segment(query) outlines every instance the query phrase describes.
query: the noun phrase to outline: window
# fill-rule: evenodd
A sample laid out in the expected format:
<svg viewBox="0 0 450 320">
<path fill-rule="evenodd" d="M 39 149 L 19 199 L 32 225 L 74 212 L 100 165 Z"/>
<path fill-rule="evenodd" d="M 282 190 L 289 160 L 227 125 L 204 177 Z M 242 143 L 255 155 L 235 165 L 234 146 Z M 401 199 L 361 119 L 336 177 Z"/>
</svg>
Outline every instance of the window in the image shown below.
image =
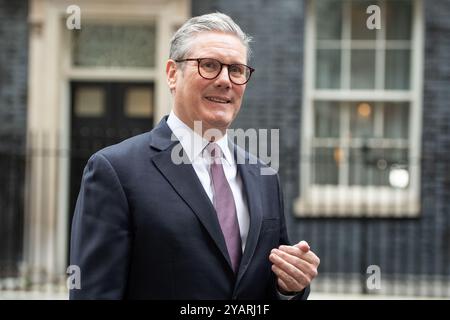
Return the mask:
<svg viewBox="0 0 450 320">
<path fill-rule="evenodd" d="M 74 113 L 79 117 L 100 117 L 104 115 L 105 111 L 105 93 L 103 89 L 104 88 L 92 86 L 85 87 L 81 87 L 76 89 L 74 102 L 75 100 Z"/>
<path fill-rule="evenodd" d="M 302 216 L 413 216 L 418 214 L 420 135 L 422 43 L 420 7 L 422 1 L 406 0 L 322 0 L 308 2 L 305 44 L 306 51 L 305 64 L 305 91 L 303 108 L 301 170 L 301 193 L 296 204 L 296 213 Z M 367 7 L 377 4 L 380 9 L 381 28 L 371 30 L 365 23 L 372 13 L 367 13 Z"/>
<path fill-rule="evenodd" d="M 150 118 L 153 113 L 153 87 L 148 87 L 132 86 L 126 90 L 125 97 L 124 111 L 126 116 L 132 118 Z"/>
<path fill-rule="evenodd" d="M 150 68 L 155 67 L 156 38 L 156 29 L 154 25 L 121 25 L 88 23 L 81 29 L 74 32 L 72 48 L 73 52 L 73 66 L 84 67 L 146 67 Z"/>
</svg>

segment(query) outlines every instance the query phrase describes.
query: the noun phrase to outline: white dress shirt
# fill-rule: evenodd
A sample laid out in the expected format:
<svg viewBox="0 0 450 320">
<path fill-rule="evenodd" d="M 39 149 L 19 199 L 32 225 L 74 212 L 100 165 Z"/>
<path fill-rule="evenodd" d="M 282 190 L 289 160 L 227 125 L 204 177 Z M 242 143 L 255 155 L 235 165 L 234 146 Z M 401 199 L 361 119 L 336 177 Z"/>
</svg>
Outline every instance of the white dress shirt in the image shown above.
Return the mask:
<svg viewBox="0 0 450 320">
<path fill-rule="evenodd" d="M 192 165 L 203 187 L 212 203 L 213 203 L 214 191 L 209 169 L 210 157 L 207 152 L 203 152 L 209 141 L 204 139 L 178 118 L 172 110 L 167 120 L 167 124 L 175 136 L 180 142 Z M 226 178 L 231 188 L 234 199 L 237 212 L 237 217 L 239 225 L 242 244 L 242 250 L 244 251 L 249 229 L 250 218 L 242 179 L 238 173 L 236 162 L 229 148 L 228 144 L 227 133 L 220 139 L 215 141 L 223 153 L 222 164 Z"/>
</svg>

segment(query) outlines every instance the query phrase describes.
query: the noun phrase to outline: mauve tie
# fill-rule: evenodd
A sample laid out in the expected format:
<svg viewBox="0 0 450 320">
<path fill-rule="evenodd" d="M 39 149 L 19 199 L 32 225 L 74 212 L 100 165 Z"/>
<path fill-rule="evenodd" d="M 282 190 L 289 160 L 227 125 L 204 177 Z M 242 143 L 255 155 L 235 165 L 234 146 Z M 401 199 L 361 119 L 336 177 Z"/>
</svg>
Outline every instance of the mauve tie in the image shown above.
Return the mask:
<svg viewBox="0 0 450 320">
<path fill-rule="evenodd" d="M 239 267 L 240 261 L 242 254 L 240 233 L 235 203 L 231 189 L 225 176 L 221 160 L 222 156 L 222 153 L 219 146 L 215 143 L 209 143 L 206 148 L 212 159 L 210 166 L 211 177 L 214 191 L 213 202 L 218 218 L 224 237 L 234 272 L 236 273 Z"/>
</svg>

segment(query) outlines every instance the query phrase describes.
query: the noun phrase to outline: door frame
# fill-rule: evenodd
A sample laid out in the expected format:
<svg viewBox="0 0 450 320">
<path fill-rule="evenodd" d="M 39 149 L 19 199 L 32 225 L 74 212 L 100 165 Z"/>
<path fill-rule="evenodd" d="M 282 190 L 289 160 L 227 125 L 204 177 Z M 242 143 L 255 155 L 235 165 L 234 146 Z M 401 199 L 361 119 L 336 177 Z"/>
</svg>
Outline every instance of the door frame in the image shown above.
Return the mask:
<svg viewBox="0 0 450 320">
<path fill-rule="evenodd" d="M 125 3 L 117 0 L 78 0 L 77 4 L 81 10 L 81 29 L 87 21 L 98 21 L 144 23 L 155 23 L 157 27 L 156 64 L 154 69 L 137 69 L 133 70 L 72 68 L 70 55 L 71 31 L 66 28 L 67 8 L 73 4 L 73 0 L 29 0 L 29 55 L 27 131 L 27 150 L 47 150 L 60 156 L 47 158 L 29 156 L 27 161 L 24 233 L 24 256 L 21 268 L 29 280 L 39 279 L 43 273 L 47 275 L 47 279 L 58 280 L 65 284 L 69 238 L 67 230 L 70 182 L 70 159 L 67 155 L 70 149 L 70 82 L 74 80 L 91 81 L 154 81 L 155 89 L 154 123 L 171 110 L 171 96 L 166 84 L 165 63 L 169 55 L 169 42 L 173 31 L 189 17 L 191 5 L 190 0 L 136 0 Z"/>
</svg>

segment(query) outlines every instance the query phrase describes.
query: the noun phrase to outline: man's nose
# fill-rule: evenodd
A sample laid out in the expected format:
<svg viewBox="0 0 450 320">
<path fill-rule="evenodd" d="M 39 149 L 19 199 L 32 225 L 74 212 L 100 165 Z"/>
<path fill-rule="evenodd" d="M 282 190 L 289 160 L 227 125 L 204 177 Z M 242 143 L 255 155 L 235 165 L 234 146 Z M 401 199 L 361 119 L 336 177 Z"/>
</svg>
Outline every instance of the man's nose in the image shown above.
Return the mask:
<svg viewBox="0 0 450 320">
<path fill-rule="evenodd" d="M 228 70 L 228 66 L 223 66 L 221 71 L 215 80 L 215 85 L 219 87 L 221 87 L 230 88 L 232 84 L 230 80 Z"/>
</svg>

